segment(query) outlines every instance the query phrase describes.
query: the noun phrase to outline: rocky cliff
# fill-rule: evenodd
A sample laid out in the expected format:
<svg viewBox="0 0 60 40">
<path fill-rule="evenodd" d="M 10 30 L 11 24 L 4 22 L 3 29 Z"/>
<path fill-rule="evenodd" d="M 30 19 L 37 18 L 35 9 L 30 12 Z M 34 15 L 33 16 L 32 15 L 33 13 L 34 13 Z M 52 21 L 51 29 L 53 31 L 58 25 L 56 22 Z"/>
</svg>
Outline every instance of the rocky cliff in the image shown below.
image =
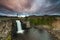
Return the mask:
<svg viewBox="0 0 60 40">
<path fill-rule="evenodd" d="M 11 20 L 0 20 L 0 40 L 9 40 L 10 39 L 10 35 L 11 31 L 10 33 L 12 25 Z"/>
</svg>

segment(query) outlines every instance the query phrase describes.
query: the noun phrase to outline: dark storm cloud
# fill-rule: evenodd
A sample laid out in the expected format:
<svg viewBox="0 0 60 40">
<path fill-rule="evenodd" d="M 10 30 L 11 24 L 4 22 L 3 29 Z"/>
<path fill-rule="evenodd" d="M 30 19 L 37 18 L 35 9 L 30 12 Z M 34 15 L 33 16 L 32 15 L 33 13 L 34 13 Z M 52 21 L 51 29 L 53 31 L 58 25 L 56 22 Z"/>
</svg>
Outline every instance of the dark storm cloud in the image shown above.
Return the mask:
<svg viewBox="0 0 60 40">
<path fill-rule="evenodd" d="M 39 8 L 38 8 L 39 10 L 37 10 L 38 15 L 40 13 L 40 14 L 45 14 L 46 15 L 48 14 L 49 15 L 49 14 L 60 14 L 60 0 L 38 0 L 38 1 L 42 1 L 42 3 L 39 2 L 40 3 L 39 5 L 40 5 Z M 41 5 L 40 4 L 41 4 Z"/>
<path fill-rule="evenodd" d="M 55 15 L 60 14 L 60 0 L 10 0 L 6 1 L 4 0 L 0 0 L 0 4 L 6 5 L 6 7 L 11 8 L 13 10 L 19 12 L 17 13 L 21 13 L 18 15 L 34 15 L 32 14 L 36 15 L 40 15 L 38 14 L 42 15 L 46 15 L 49 14 L 47 15 L 54 14 Z"/>
</svg>

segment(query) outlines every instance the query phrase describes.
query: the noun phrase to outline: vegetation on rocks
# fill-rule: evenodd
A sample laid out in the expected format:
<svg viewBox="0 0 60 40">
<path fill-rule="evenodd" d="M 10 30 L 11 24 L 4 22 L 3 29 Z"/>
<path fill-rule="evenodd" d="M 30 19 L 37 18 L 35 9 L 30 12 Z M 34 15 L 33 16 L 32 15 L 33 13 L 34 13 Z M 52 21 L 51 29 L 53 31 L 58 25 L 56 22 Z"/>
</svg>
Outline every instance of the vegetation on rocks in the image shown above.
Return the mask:
<svg viewBox="0 0 60 40">
<path fill-rule="evenodd" d="M 40 16 L 39 17 L 31 16 L 31 17 L 19 18 L 19 20 L 23 21 L 23 22 L 26 22 L 29 21 L 31 26 L 35 26 L 38 25 L 39 26 L 39 25 L 42 25 L 50 28 L 50 30 L 53 30 L 53 29 L 55 25 L 57 23 L 57 25 L 60 20 L 59 19 L 58 17 L 56 18 L 56 17 L 53 17 L 53 16 L 46 16 L 46 17 L 44 16 L 44 17 L 40 17 Z M 9 33 L 11 30 L 10 27 L 13 27 L 11 26 L 11 21 L 6 21 L 6 19 L 5 18 L 3 19 L 1 18 L 2 20 L 5 20 L 5 21 L 2 22 L 0 21 L 0 32 L 2 32 L 2 33 L 0 33 L 0 35 L 3 35 L 4 34 L 5 35 L 5 33 L 4 30 L 7 30 L 8 31 L 8 33 L 5 38 L 6 38 L 6 40 L 11 40 L 11 34 Z M 3 39 L 3 37 L 0 37 L 0 39 Z M 53 33 L 55 36 L 56 34 L 54 34 L 54 32 Z M 8 20 L 11 20 L 8 18 Z M 15 21 L 17 18 L 15 18 Z M 58 21 L 57 21 L 57 18 L 58 18 Z M 52 25 L 52 24 L 54 24 Z M 13 18 L 12 19 L 13 19 Z M 4 28 L 5 27 L 5 28 Z M 56 27 L 57 28 L 57 27 Z M 4 28 L 4 29 L 3 28 Z M 48 29 L 48 28 L 47 28 Z M 3 31 L 2 30 L 3 30 Z M 52 32 L 52 31 L 51 31 Z M 3 33 L 3 34 L 2 34 Z M 57 33 L 58 34 L 58 33 Z"/>
<path fill-rule="evenodd" d="M 54 21 L 56 20 L 55 17 L 28 17 L 27 20 L 30 21 L 31 24 L 36 25 L 49 25 Z"/>
</svg>

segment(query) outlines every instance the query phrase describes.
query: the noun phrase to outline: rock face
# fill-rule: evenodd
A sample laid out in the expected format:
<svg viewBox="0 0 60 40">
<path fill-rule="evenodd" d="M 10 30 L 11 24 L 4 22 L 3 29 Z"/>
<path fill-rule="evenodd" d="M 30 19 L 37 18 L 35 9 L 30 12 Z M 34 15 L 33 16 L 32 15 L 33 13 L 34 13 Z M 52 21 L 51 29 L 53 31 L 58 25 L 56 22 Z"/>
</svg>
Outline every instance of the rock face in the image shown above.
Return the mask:
<svg viewBox="0 0 60 40">
<path fill-rule="evenodd" d="M 53 25 L 51 26 L 54 26 L 54 29 L 52 30 L 60 30 L 60 19 L 58 20 L 57 20 L 51 24 Z"/>
<path fill-rule="evenodd" d="M 10 33 L 12 25 L 11 20 L 6 20 L 8 21 L 2 20 L 0 20 L 0 40 L 7 40 L 7 38 Z"/>
<path fill-rule="evenodd" d="M 16 24 L 12 23 L 12 20 L 0 20 L 0 40 L 10 40 L 10 37 L 8 37 L 10 35 L 10 33 L 13 33 L 11 31 L 12 30 L 12 27 L 15 28 L 15 26 L 12 26 L 12 24 L 16 25 Z M 60 19 L 59 19 L 60 17 L 59 18 L 58 17 L 57 20 L 52 23 L 53 29 L 52 29 L 49 31 L 49 30 L 51 26 L 48 25 L 43 25 L 41 26 L 41 25 L 36 26 L 35 29 L 37 28 L 37 29 L 43 29 L 43 30 L 48 29 L 49 32 L 52 34 L 52 36 L 53 36 L 57 38 L 60 40 Z M 26 31 L 24 35 L 16 35 L 19 36 L 18 38 L 19 38 L 19 40 L 20 40 L 20 36 L 24 37 L 24 38 L 28 38 L 29 39 L 27 35 L 28 35 L 28 33 L 29 33 L 30 36 L 31 36 L 28 29 L 28 33 Z M 31 25 L 29 25 L 30 24 L 29 21 L 28 22 L 26 21 L 25 23 L 22 19 L 23 22 L 27 25 L 27 26 L 25 27 L 30 28 Z M 14 31 L 16 31 L 16 30 L 13 30 L 13 32 L 15 33 Z M 37 34 L 38 32 L 36 32 L 36 30 L 35 31 Z M 33 32 L 31 33 L 32 34 L 32 33 L 34 34 Z M 17 40 L 14 38 L 15 40 Z M 14 22 L 14 19 L 13 22 Z M 36 35 L 38 37 L 37 35 Z M 22 40 L 22 38 L 21 39 Z M 29 26 L 29 27 L 28 26 Z M 58 30 L 57 30 L 58 29 Z M 26 34 L 26 35 L 25 35 Z M 42 34 L 43 35 L 43 34 Z M 27 37 L 26 36 L 27 36 Z M 32 38 L 32 37 L 31 37 Z M 53 37 L 52 37 L 53 38 Z M 24 40 L 24 39 L 23 40 Z"/>
</svg>

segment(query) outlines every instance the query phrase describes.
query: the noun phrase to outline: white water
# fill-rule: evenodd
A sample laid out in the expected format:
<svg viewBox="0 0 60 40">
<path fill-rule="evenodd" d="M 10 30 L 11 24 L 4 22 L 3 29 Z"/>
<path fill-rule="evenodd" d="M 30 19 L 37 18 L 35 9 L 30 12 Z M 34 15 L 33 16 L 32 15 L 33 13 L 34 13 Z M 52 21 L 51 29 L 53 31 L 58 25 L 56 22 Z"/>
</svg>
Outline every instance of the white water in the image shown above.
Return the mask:
<svg viewBox="0 0 60 40">
<path fill-rule="evenodd" d="M 17 26 L 17 31 L 18 29 L 17 33 L 23 33 L 25 31 L 23 30 L 22 29 L 22 28 L 20 20 L 16 20 Z"/>
</svg>

